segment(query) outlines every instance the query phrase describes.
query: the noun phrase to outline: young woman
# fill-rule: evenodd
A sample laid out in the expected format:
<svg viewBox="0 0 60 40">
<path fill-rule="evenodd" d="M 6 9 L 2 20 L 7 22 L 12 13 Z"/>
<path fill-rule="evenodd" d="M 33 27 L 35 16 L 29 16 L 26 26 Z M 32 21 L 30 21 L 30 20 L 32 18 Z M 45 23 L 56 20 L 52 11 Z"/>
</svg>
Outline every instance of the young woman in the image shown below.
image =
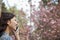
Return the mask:
<svg viewBox="0 0 60 40">
<path fill-rule="evenodd" d="M 15 35 L 15 36 L 17 39 L 15 40 L 20 40 L 18 31 L 17 33 L 15 33 L 18 23 L 17 23 L 15 15 L 12 13 L 7 12 L 3 12 L 1 13 L 0 22 L 0 40 L 13 40 L 13 38 L 8 34 L 13 31 Z"/>
</svg>

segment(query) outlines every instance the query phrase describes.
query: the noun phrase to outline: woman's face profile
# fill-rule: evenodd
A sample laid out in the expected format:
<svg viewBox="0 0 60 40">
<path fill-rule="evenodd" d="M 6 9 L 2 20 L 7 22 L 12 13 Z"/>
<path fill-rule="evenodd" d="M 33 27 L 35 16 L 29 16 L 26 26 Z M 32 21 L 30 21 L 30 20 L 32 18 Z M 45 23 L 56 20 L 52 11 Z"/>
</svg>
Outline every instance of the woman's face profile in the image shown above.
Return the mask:
<svg viewBox="0 0 60 40">
<path fill-rule="evenodd" d="M 18 25 L 16 18 L 17 17 L 13 17 L 12 19 L 8 21 L 8 25 L 11 29 L 16 30 L 16 29 Z"/>
</svg>

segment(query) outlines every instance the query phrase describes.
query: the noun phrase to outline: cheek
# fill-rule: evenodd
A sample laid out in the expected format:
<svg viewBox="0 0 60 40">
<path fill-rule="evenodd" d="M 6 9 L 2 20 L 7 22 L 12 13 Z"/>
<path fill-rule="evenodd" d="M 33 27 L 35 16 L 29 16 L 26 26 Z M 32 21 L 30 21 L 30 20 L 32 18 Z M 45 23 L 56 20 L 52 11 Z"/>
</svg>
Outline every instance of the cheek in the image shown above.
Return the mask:
<svg viewBox="0 0 60 40">
<path fill-rule="evenodd" d="M 16 28 L 16 25 L 14 21 L 11 23 L 12 28 Z"/>
<path fill-rule="evenodd" d="M 15 25 L 14 21 L 13 23 L 12 21 L 11 26 L 14 27 Z"/>
<path fill-rule="evenodd" d="M 14 23 L 12 22 L 8 25 L 12 28 L 14 25 Z"/>
<path fill-rule="evenodd" d="M 16 27 L 14 23 L 11 23 L 10 26 L 11 29 L 16 30 Z"/>
</svg>

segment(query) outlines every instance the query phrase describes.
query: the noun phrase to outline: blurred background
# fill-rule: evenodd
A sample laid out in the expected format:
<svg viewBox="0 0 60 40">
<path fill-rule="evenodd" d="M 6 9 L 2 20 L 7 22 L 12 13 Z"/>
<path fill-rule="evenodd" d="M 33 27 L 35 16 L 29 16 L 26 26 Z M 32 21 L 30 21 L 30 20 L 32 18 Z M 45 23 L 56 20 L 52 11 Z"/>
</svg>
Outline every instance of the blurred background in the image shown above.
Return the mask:
<svg viewBox="0 0 60 40">
<path fill-rule="evenodd" d="M 60 40 L 60 7 L 59 9 L 60 5 L 60 0 L 0 0 L 0 11 L 9 12 L 11 12 L 15 14 L 17 19 L 18 22 L 19 20 L 20 37 L 20 39 L 23 40 Z"/>
</svg>

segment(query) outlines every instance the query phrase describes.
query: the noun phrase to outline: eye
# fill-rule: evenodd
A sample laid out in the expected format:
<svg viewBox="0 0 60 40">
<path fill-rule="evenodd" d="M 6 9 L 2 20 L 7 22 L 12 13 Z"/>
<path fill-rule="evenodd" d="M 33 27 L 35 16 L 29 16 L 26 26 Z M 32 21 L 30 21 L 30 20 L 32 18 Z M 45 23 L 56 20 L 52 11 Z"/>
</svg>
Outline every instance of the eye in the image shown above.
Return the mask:
<svg viewBox="0 0 60 40">
<path fill-rule="evenodd" d="M 19 21 L 15 18 L 14 20 L 17 22 Z"/>
<path fill-rule="evenodd" d="M 17 21 L 16 18 L 15 21 Z"/>
</svg>

